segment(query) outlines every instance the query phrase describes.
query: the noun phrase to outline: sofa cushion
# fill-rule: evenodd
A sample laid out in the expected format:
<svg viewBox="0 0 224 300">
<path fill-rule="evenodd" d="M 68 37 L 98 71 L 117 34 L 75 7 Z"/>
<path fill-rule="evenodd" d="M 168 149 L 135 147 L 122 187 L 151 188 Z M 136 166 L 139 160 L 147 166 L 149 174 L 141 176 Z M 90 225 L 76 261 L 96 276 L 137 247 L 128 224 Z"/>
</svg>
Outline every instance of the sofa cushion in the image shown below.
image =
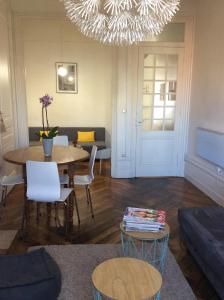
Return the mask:
<svg viewBox="0 0 224 300">
<path fill-rule="evenodd" d="M 77 142 L 95 142 L 95 131 L 78 131 L 77 135 L 78 134 Z"/>
<path fill-rule="evenodd" d="M 223 278 L 224 262 L 224 208 L 220 207 L 207 207 L 203 208 L 182 209 L 178 211 L 178 216 L 181 227 L 184 231 L 194 248 L 194 249 L 203 259 L 220 279 Z"/>
<path fill-rule="evenodd" d="M 0 256 L 0 269 L 5 271 L 0 273 L 0 300 L 37 300 L 41 299 L 56 300 L 60 292 L 61 286 L 61 276 L 60 271 L 57 265 L 50 255 L 46 252 L 44 248 L 25 254 L 12 256 Z"/>
</svg>

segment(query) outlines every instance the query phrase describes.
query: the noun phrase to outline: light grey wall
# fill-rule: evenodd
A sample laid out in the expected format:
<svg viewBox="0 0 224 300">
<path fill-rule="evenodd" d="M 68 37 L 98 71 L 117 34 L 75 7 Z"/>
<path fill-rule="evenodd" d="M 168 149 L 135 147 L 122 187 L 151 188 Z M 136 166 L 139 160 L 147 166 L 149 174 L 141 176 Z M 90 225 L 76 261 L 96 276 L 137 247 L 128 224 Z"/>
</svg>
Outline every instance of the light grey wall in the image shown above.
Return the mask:
<svg viewBox="0 0 224 300">
<path fill-rule="evenodd" d="M 224 204 L 224 170 L 220 170 L 215 164 L 212 164 L 205 160 L 199 158 L 196 154 L 196 128 L 199 127 L 224 133 L 224 86 L 223 82 L 224 74 L 224 61 L 223 57 L 224 49 L 224 38 L 223 34 L 224 22 L 224 0 L 218 0 L 214 1 L 206 0 L 197 0 L 197 7 L 196 29 L 195 44 L 194 62 L 193 73 L 190 119 L 189 131 L 188 152 L 186 159 L 185 176 L 220 204 Z"/>
<path fill-rule="evenodd" d="M 224 0 L 216 0 L 216 3 L 209 0 L 199 0 L 198 3 L 196 27 L 195 49 L 193 75 L 192 88 L 191 110 L 190 117 L 189 143 L 188 152 L 195 155 L 195 127 L 203 127 L 212 130 L 224 132 L 224 87 L 223 83 L 224 73 L 224 61 L 223 57 L 224 49 L 224 39 L 223 35 L 224 21 Z"/>
</svg>

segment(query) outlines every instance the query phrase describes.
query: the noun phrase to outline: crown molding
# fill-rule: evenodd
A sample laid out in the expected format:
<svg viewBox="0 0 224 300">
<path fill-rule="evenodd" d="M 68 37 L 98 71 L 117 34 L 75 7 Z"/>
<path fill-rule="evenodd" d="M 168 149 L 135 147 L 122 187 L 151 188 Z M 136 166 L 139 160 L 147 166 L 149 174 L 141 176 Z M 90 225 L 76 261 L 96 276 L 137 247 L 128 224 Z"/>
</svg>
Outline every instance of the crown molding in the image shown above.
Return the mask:
<svg viewBox="0 0 224 300">
<path fill-rule="evenodd" d="M 66 16 L 65 12 L 47 12 L 26 12 L 12 11 L 14 17 L 21 18 L 26 18 L 49 19 L 61 19 L 69 21 Z"/>
</svg>

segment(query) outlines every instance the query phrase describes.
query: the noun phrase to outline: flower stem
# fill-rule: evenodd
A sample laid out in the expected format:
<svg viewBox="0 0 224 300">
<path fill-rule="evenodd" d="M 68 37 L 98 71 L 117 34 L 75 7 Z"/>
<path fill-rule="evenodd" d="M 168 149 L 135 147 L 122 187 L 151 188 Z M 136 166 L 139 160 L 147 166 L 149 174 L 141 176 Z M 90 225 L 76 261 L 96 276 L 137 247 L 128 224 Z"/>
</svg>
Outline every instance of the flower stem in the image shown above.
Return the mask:
<svg viewBox="0 0 224 300">
<path fill-rule="evenodd" d="M 42 123 L 43 131 L 45 131 L 45 127 L 44 118 L 44 108 L 42 105 Z"/>
<path fill-rule="evenodd" d="M 47 124 L 47 130 L 49 130 L 49 125 L 48 118 L 47 107 L 45 107 L 46 120 Z"/>
</svg>

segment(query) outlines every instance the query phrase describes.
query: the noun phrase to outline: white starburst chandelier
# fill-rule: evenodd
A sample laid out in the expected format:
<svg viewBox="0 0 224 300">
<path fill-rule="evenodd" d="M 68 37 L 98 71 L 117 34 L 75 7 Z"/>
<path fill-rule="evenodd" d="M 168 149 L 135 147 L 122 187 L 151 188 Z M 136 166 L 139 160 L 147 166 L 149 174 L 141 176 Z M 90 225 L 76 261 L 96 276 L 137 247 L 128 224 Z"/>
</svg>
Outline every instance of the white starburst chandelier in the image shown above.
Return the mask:
<svg viewBox="0 0 224 300">
<path fill-rule="evenodd" d="M 161 32 L 166 24 L 170 22 L 172 18 L 179 9 L 180 0 L 59 0 L 63 2 L 69 19 L 74 23 L 85 36 L 95 39 L 107 44 L 124 45 L 129 45 L 143 41 L 147 39 L 147 37 L 157 35 Z"/>
</svg>

